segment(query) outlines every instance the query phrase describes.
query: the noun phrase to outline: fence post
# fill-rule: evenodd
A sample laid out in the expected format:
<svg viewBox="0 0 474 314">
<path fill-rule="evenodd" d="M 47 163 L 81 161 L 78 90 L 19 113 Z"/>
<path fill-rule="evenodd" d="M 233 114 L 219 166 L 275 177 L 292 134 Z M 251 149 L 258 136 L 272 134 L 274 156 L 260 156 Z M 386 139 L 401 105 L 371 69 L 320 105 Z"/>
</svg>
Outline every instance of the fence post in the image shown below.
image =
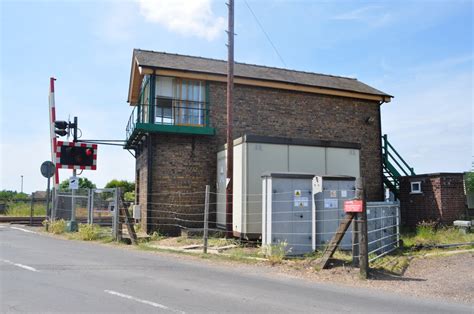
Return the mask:
<svg viewBox="0 0 474 314">
<path fill-rule="evenodd" d="M 210 186 L 206 184 L 205 199 L 205 203 L 204 222 L 203 241 L 203 253 L 207 255 L 208 243 L 208 226 L 209 206 L 209 202 Z"/>
<path fill-rule="evenodd" d="M 364 179 L 361 177 L 356 180 L 356 198 L 362 200 L 363 204 L 363 208 L 362 213 L 358 214 L 359 232 L 359 256 L 360 272 L 360 276 L 364 279 L 368 279 L 368 243 L 367 222 L 366 201 L 365 192 L 365 188 Z"/>
<path fill-rule="evenodd" d="M 115 189 L 115 196 L 114 201 L 115 203 L 113 217 L 113 224 L 112 228 L 113 236 L 114 240 L 117 241 L 119 240 L 118 230 L 119 230 L 118 226 L 119 220 L 119 200 L 121 191 L 119 187 L 118 187 L 116 188 Z"/>
<path fill-rule="evenodd" d="M 30 226 L 34 225 L 33 224 L 33 220 L 34 208 L 34 193 L 32 193 L 31 195 L 31 199 L 30 216 Z"/>
</svg>

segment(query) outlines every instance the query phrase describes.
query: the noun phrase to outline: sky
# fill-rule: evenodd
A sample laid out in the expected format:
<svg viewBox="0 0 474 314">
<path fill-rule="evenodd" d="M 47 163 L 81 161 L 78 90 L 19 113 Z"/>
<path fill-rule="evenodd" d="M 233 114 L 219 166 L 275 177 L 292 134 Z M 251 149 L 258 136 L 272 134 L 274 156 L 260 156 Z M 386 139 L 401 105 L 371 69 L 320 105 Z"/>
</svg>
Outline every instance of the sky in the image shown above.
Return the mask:
<svg viewBox="0 0 474 314">
<path fill-rule="evenodd" d="M 419 173 L 469 171 L 473 166 L 473 97 L 473 28 L 474 1 L 384 1 L 236 0 L 235 17 L 235 60 L 241 62 L 352 77 L 394 96 L 392 102 L 382 105 L 382 130 L 405 160 Z M 88 1 L 17 1 L 0 0 L 1 117 L 0 136 L 0 189 L 20 190 L 22 175 L 25 193 L 45 189 L 46 181 L 40 174 L 40 163 L 50 159 L 48 96 L 49 77 L 56 77 L 56 108 L 58 121 L 78 116 L 83 139 L 125 139 L 125 126 L 132 111 L 127 100 L 132 50 L 136 48 L 223 59 L 227 58 L 226 33 L 227 8 L 224 0 Z M 112 179 L 134 180 L 134 157 L 122 147 L 102 146 L 98 150 L 98 170 L 81 173 L 100 187 Z M 70 170 L 60 170 L 60 180 L 71 176 Z"/>
</svg>

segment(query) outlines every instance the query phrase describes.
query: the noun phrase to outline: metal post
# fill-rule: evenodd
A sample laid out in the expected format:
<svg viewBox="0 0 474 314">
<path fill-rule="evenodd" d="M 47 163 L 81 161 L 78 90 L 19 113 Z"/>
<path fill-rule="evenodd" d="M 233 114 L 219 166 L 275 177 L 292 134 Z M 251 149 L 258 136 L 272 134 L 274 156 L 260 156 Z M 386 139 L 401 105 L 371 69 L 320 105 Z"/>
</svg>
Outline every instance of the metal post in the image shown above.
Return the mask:
<svg viewBox="0 0 474 314">
<path fill-rule="evenodd" d="M 396 223 L 397 241 L 397 247 L 400 247 L 400 204 L 398 201 L 398 205 L 396 207 Z"/>
<path fill-rule="evenodd" d="M 33 224 L 33 220 L 34 208 L 34 193 L 32 193 L 31 198 L 30 216 L 30 226 L 34 225 Z"/>
<path fill-rule="evenodd" d="M 121 192 L 119 187 L 117 188 L 115 188 L 114 207 L 113 220 L 113 224 L 112 228 L 113 236 L 114 240 L 117 241 L 119 240 L 119 227 L 118 229 L 119 221 L 119 200 L 120 194 Z"/>
<path fill-rule="evenodd" d="M 53 187 L 52 192 L 52 204 L 51 219 L 52 221 L 56 219 L 57 200 L 57 191 L 56 187 Z"/>
<path fill-rule="evenodd" d="M 358 215 L 359 227 L 359 254 L 360 274 L 361 278 L 366 279 L 368 278 L 368 242 L 367 223 L 366 202 L 364 181 L 363 178 L 358 178 L 356 182 L 356 198 L 363 201 L 363 211 Z"/>
<path fill-rule="evenodd" d="M 48 177 L 47 180 L 47 185 L 46 202 L 46 215 L 49 220 L 51 220 L 52 214 L 52 210 L 50 208 L 50 177 Z"/>
<path fill-rule="evenodd" d="M 20 190 L 22 194 L 23 192 L 23 175 L 21 175 L 21 190 Z"/>
<path fill-rule="evenodd" d="M 204 222 L 203 241 L 203 253 L 206 254 L 207 254 L 208 242 L 208 226 L 209 206 L 209 202 L 210 186 L 208 185 L 206 185 L 205 199 L 205 203 Z"/>
<path fill-rule="evenodd" d="M 91 221 L 91 195 L 92 189 L 88 189 L 87 207 L 87 223 L 89 224 L 93 223 Z"/>
<path fill-rule="evenodd" d="M 233 89 L 234 67 L 234 0 L 229 0 L 228 7 L 228 64 L 227 87 L 227 165 L 226 200 L 226 237 L 233 237 L 233 206 L 232 202 L 233 184 L 233 136 L 232 132 L 233 122 Z"/>
<path fill-rule="evenodd" d="M 71 200 L 71 230 L 69 231 L 75 231 L 76 218 L 76 214 L 75 210 L 76 202 L 75 198 L 76 190 L 74 189 L 72 189 L 71 194 L 72 195 Z M 76 177 L 76 169 L 73 169 L 73 177 Z"/>
</svg>

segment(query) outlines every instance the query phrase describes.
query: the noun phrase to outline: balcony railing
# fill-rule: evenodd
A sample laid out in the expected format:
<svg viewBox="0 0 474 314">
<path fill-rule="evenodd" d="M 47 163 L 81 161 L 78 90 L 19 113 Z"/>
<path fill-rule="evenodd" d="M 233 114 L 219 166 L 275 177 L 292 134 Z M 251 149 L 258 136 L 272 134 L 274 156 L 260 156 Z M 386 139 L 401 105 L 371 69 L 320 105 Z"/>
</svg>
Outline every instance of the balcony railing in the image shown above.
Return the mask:
<svg viewBox="0 0 474 314">
<path fill-rule="evenodd" d="M 126 131 L 126 138 L 128 143 L 137 128 L 146 129 L 149 131 L 157 131 L 173 133 L 209 134 L 210 130 L 209 113 L 208 104 L 205 102 L 178 99 L 163 97 L 156 97 L 154 105 L 140 104 L 135 105 L 127 124 Z"/>
</svg>

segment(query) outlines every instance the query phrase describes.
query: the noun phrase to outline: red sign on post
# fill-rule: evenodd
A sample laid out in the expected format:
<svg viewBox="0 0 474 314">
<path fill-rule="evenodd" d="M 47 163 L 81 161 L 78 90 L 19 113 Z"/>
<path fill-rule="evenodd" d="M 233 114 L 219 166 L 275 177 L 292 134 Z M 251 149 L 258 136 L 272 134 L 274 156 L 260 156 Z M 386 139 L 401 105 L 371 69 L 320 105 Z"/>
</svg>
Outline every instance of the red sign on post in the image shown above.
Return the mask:
<svg viewBox="0 0 474 314">
<path fill-rule="evenodd" d="M 352 212 L 359 213 L 363 212 L 363 201 L 361 200 L 352 200 L 350 201 L 345 201 L 344 204 L 344 210 L 347 214 L 347 212 Z"/>
</svg>

